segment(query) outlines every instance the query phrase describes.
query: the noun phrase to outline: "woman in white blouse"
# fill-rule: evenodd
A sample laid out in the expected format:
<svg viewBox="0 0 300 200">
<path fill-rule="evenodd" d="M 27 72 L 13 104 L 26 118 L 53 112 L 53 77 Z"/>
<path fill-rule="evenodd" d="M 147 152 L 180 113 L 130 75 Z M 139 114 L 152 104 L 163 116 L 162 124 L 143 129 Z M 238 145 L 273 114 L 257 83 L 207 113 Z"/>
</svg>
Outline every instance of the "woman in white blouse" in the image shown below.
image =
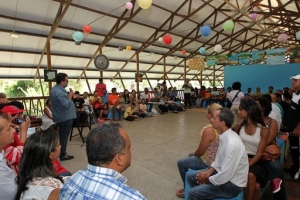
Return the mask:
<svg viewBox="0 0 300 200">
<path fill-rule="evenodd" d="M 229 94 L 228 98 L 231 103 L 232 101 L 232 107 L 230 108 L 233 113 L 236 119 L 236 115 L 237 117 L 237 122 L 241 121 L 240 120 L 240 117 L 237 115 L 238 113 L 241 100 L 244 96 L 244 94 L 245 93 L 241 92 L 241 83 L 239 82 L 234 82 L 232 85 L 232 89 L 233 89 Z"/>
<path fill-rule="evenodd" d="M 63 182 L 61 178 L 56 174 L 53 164 L 53 160 L 58 159 L 60 152 L 61 146 L 59 140 L 59 136 L 57 132 L 53 130 L 49 129 L 48 130 L 42 131 L 37 132 L 28 137 L 25 143 L 23 152 L 20 163 L 20 167 L 19 174 L 16 179 L 17 185 L 18 186 L 15 198 L 16 200 L 23 199 L 49 199 L 58 200 L 60 190 L 63 186 Z"/>
<path fill-rule="evenodd" d="M 46 103 L 44 110 L 44 114 L 42 118 L 42 124 L 41 129 L 43 130 L 47 130 L 51 125 L 55 124 L 52 119 L 51 103 L 49 98 L 48 100 L 47 98 Z"/>
</svg>

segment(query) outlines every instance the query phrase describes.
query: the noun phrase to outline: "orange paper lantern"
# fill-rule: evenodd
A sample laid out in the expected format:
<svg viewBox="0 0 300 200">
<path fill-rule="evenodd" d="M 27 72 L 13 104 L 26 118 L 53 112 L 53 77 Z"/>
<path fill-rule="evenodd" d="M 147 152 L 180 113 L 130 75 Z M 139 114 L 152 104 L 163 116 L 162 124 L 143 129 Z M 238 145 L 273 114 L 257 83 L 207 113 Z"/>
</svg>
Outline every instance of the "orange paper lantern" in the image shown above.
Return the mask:
<svg viewBox="0 0 300 200">
<path fill-rule="evenodd" d="M 128 51 L 132 49 L 132 47 L 128 45 L 127 47 L 126 45 L 126 50 L 128 50 Z"/>
</svg>

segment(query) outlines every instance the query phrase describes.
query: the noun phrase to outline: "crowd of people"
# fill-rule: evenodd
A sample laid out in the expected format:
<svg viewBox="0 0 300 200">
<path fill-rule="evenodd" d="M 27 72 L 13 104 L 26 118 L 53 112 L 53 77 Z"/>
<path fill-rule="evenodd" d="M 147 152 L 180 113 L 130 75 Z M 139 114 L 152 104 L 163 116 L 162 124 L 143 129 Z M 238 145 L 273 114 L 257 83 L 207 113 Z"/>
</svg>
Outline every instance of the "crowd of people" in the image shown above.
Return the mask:
<svg viewBox="0 0 300 200">
<path fill-rule="evenodd" d="M 175 91 L 169 88 L 163 83 L 163 92 L 156 87 L 152 96 L 146 87 L 141 96 L 127 90 L 118 94 L 114 87 L 111 94 L 107 94 L 106 87 L 101 78 L 97 85 L 93 97 L 89 98 L 87 93 L 83 93 L 83 99 L 78 92 L 64 90 L 68 85 L 68 76 L 64 73 L 57 73 L 56 84 L 52 89 L 45 106 L 42 129 L 28 137 L 27 133 L 31 120 L 27 117 L 19 122 L 25 107 L 19 102 L 9 102 L 4 94 L 0 93 L 0 199 L 146 199 L 140 192 L 126 185 L 127 178 L 121 174 L 131 165 L 131 143 L 127 133 L 120 124 L 112 121 L 122 120 L 124 111 L 124 119 L 130 121 L 146 117 L 155 116 L 152 102 L 158 102 L 159 109 L 177 112 L 191 106 L 191 101 L 177 102 Z M 177 191 L 176 195 L 182 198 L 187 195 L 188 199 L 200 199 L 231 198 L 236 196 L 244 190 L 246 200 L 254 200 L 259 199 L 260 191 L 270 181 L 273 187 L 274 198 L 284 200 L 286 196 L 283 170 L 292 179 L 298 179 L 299 173 L 300 100 L 300 75 L 292 76 L 292 88 L 283 92 L 278 90 L 273 94 L 273 87 L 269 87 L 269 94 L 261 94 L 259 88 L 253 95 L 249 89 L 247 93 L 241 92 L 241 85 L 238 81 L 232 84 L 232 91 L 226 95 L 223 89 L 218 94 L 214 88 L 211 94 L 211 102 L 207 104 L 206 117 L 210 123 L 200 131 L 199 144 L 195 151 L 184 158 L 180 158 L 177 163 L 180 175 L 183 182 L 187 181 L 191 188 L 187 194 L 183 188 Z M 82 118 L 78 113 L 85 113 L 93 111 L 96 117 L 98 125 L 89 132 L 86 141 L 86 152 L 88 160 L 88 167 L 73 174 L 61 166 L 60 161 L 73 159 L 75 157 L 67 154 L 67 141 L 73 121 Z M 279 130 L 288 131 L 293 165 L 289 168 L 282 169 L 279 159 L 273 160 L 263 160 L 262 156 L 267 146 L 275 142 Z M 185 99 L 191 99 L 192 87 L 188 80 L 183 86 Z M 228 99 L 232 104 L 230 109 L 219 101 L 219 95 Z M 284 95 L 289 98 L 290 102 L 283 100 L 277 96 Z M 233 128 L 234 114 L 238 116 L 238 122 Z M 208 91 L 200 91 L 205 97 Z M 190 169 L 195 169 L 191 173 L 185 174 Z M 107 116 L 112 112 L 112 120 Z M 94 118 L 86 118 L 92 122 Z"/>
</svg>

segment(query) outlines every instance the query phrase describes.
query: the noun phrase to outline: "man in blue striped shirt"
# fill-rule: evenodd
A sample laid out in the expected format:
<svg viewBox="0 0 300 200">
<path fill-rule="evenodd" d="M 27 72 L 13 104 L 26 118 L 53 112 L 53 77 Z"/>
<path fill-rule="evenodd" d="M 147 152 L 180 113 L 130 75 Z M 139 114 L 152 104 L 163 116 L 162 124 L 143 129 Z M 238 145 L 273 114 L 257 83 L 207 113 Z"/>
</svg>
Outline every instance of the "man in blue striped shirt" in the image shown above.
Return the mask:
<svg viewBox="0 0 300 200">
<path fill-rule="evenodd" d="M 131 144 L 128 135 L 122 127 L 117 123 L 110 122 L 106 122 L 100 125 L 99 125 L 90 131 L 86 139 L 86 151 L 89 163 L 86 169 L 77 172 L 71 177 L 68 180 L 60 192 L 60 199 L 68 199 L 77 200 L 81 199 L 114 200 L 144 200 L 145 198 L 137 191 L 125 184 L 127 180 L 121 173 L 129 167 L 131 163 Z"/>
</svg>

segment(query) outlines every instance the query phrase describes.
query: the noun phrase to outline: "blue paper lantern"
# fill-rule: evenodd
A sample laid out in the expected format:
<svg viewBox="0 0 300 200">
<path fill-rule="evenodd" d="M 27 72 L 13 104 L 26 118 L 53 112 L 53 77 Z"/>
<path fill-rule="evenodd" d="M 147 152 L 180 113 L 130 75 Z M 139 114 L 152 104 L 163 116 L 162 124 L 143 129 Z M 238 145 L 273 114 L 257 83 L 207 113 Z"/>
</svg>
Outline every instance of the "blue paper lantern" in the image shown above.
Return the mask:
<svg viewBox="0 0 300 200">
<path fill-rule="evenodd" d="M 297 40 L 300 40 L 300 31 L 298 31 L 296 35 Z"/>
<path fill-rule="evenodd" d="M 200 53 L 203 54 L 204 54 L 206 50 L 205 47 L 201 47 L 199 50 Z"/>
<path fill-rule="evenodd" d="M 211 27 L 207 25 L 205 25 L 201 27 L 200 30 L 200 34 L 205 37 L 209 36 L 211 32 Z"/>
<path fill-rule="evenodd" d="M 72 36 L 74 40 L 75 41 L 79 42 L 83 40 L 83 34 L 81 32 L 77 31 L 73 33 Z"/>
</svg>

